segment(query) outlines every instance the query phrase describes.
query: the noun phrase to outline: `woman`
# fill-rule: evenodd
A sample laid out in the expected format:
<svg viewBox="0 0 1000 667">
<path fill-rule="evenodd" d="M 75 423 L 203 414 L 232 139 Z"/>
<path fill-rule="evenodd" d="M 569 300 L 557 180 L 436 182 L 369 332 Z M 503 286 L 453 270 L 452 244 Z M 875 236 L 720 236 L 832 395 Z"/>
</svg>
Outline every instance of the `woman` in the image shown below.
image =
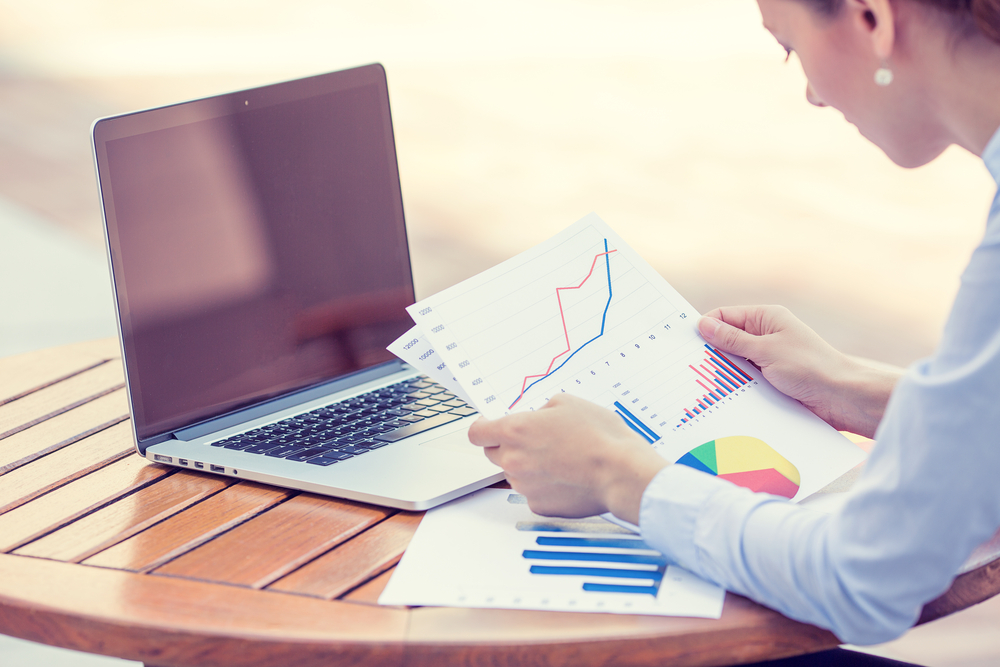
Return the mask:
<svg viewBox="0 0 1000 667">
<path fill-rule="evenodd" d="M 945 591 L 966 557 L 1000 528 L 1000 346 L 1000 196 L 994 202 L 983 241 L 972 256 L 937 352 L 901 377 L 861 366 L 833 349 L 787 311 L 777 307 L 718 308 L 701 319 L 698 329 L 706 340 L 721 349 L 750 359 L 778 389 L 798 400 L 836 428 L 877 438 L 877 444 L 848 504 L 834 516 L 821 515 L 772 496 L 753 493 L 684 466 L 668 465 L 612 414 L 574 397 L 556 396 L 541 410 L 474 424 L 469 438 L 505 469 L 512 487 L 526 495 L 533 510 L 545 514 L 580 516 L 608 511 L 641 527 L 644 539 L 686 568 L 793 617 L 831 629 L 843 641 L 867 645 L 895 638 L 913 625 L 923 604 Z M 765 26 L 789 52 L 796 51 L 808 79 L 807 98 L 813 105 L 834 107 L 895 162 L 907 168 L 926 164 L 954 143 L 982 157 L 995 179 L 1000 179 L 1000 0 L 758 0 Z"/>
</svg>

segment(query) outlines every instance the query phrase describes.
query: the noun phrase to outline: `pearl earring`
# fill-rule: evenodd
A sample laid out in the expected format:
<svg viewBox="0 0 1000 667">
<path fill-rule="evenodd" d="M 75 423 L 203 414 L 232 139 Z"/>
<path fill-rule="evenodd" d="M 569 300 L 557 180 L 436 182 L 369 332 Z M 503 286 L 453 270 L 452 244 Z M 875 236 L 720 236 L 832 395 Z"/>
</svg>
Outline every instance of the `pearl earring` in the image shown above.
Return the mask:
<svg viewBox="0 0 1000 667">
<path fill-rule="evenodd" d="M 881 67 L 875 71 L 874 78 L 875 84 L 881 87 L 889 86 L 893 82 L 894 76 L 892 70 L 888 68 L 887 64 L 884 60 Z"/>
</svg>

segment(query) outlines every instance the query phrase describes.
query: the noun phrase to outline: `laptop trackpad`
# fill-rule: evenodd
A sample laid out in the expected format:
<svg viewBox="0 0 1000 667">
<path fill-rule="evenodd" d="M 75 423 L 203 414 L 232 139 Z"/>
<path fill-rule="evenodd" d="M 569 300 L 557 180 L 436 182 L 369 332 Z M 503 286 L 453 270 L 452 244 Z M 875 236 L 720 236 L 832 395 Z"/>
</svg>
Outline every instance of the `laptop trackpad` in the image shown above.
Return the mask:
<svg viewBox="0 0 1000 667">
<path fill-rule="evenodd" d="M 468 440 L 468 426 L 449 433 L 443 433 L 439 436 L 420 444 L 421 446 L 430 447 L 443 450 L 454 453 L 462 453 L 481 457 L 484 456 L 481 448 L 474 445 Z"/>
</svg>

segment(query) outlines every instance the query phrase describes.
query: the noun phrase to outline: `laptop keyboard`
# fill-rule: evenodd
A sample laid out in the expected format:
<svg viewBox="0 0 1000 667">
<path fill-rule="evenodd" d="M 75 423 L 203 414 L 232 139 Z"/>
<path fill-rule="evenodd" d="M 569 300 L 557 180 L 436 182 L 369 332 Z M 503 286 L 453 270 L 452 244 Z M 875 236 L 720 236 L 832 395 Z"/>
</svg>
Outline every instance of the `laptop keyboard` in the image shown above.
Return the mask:
<svg viewBox="0 0 1000 667">
<path fill-rule="evenodd" d="M 212 443 L 211 446 L 244 451 L 248 453 L 323 466 L 328 466 L 474 414 L 476 410 L 425 376 L 419 376 L 336 403 Z"/>
</svg>

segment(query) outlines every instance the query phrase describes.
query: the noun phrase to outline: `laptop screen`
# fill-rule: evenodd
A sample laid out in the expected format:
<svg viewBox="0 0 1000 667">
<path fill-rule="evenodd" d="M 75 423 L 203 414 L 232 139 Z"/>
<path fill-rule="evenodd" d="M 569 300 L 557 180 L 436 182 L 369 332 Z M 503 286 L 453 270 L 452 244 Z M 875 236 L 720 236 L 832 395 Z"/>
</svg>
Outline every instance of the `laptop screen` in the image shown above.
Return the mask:
<svg viewBox="0 0 1000 667">
<path fill-rule="evenodd" d="M 269 399 L 335 379 L 393 359 L 385 347 L 412 324 L 404 309 L 414 298 L 385 76 L 381 66 L 373 65 L 98 121 L 94 127 L 94 144 L 104 206 L 136 434 L 142 441 Z"/>
</svg>

